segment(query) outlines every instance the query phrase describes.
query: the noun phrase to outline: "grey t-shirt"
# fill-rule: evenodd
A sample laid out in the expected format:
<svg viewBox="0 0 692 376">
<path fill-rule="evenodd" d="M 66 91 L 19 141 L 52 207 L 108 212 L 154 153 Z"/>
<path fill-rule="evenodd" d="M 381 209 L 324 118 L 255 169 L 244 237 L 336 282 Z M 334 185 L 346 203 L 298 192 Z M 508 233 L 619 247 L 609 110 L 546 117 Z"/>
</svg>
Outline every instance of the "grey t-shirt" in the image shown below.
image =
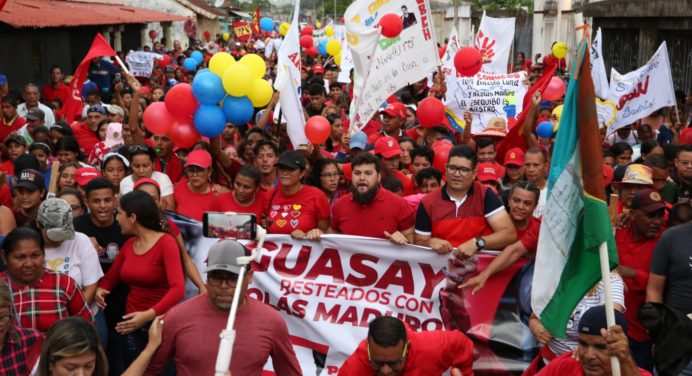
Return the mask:
<svg viewBox="0 0 692 376">
<path fill-rule="evenodd" d="M 664 232 L 659 241 L 655 249 L 651 260 L 650 269 L 651 273 L 667 277 L 664 293 L 664 303 L 675 309 L 685 313 L 692 313 L 692 222 L 685 224 L 673 227 Z"/>
</svg>

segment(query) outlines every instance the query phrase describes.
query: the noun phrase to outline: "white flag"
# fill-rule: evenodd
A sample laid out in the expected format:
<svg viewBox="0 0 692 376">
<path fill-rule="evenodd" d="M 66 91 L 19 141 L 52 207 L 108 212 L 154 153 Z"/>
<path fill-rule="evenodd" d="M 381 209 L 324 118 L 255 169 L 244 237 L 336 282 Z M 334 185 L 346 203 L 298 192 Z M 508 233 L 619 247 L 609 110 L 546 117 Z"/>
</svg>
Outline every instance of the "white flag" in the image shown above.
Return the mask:
<svg viewBox="0 0 692 376">
<path fill-rule="evenodd" d="M 483 58 L 483 64 L 482 71 L 486 73 L 506 74 L 509 60 L 511 47 L 514 39 L 515 29 L 515 18 L 498 18 L 488 17 L 484 12 L 475 42 L 475 47 L 480 51 Z"/>
<path fill-rule="evenodd" d="M 607 128 L 609 134 L 644 117 L 663 107 L 675 105 L 675 95 L 666 44 L 665 40 L 645 66 L 621 76 L 615 69 L 611 69 L 610 94 L 608 99 L 613 101 L 617 107 L 617 116 L 615 122 Z"/>
<path fill-rule="evenodd" d="M 278 53 L 277 76 L 274 88 L 280 92 L 280 102 L 283 116 L 287 121 L 287 132 L 293 146 L 296 150 L 299 146 L 309 143 L 305 134 L 305 118 L 303 112 L 303 107 L 300 99 L 301 89 L 301 61 L 299 39 L 299 31 L 298 20 L 300 5 L 300 0 L 296 0 L 292 22 L 289 30 L 279 48 Z"/>
<path fill-rule="evenodd" d="M 388 96 L 409 84 L 422 80 L 439 65 L 439 57 L 435 39 L 430 6 L 427 0 L 405 0 L 373 3 L 367 0 L 357 0 L 350 5 L 345 13 L 347 38 L 353 59 L 356 81 L 354 87 L 354 109 L 351 113 L 352 129 L 356 131 L 364 126 L 372 117 Z M 383 16 L 390 13 L 399 14 L 403 21 L 404 28 L 400 35 L 394 38 L 381 37 L 379 28 L 375 27 Z"/>
<path fill-rule="evenodd" d="M 592 42 L 591 49 L 591 71 L 596 97 L 603 99 L 608 98 L 609 89 L 608 78 L 607 78 L 604 60 L 602 52 L 602 38 L 601 29 L 598 28 L 596 35 Z"/>
</svg>

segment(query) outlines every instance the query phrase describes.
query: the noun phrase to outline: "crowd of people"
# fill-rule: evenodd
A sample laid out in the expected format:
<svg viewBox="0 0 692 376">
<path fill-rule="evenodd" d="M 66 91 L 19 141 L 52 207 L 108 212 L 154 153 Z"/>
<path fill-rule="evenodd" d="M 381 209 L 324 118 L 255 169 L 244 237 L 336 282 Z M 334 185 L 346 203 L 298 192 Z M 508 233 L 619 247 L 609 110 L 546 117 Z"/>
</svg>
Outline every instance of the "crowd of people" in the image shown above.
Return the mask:
<svg viewBox="0 0 692 376">
<path fill-rule="evenodd" d="M 85 105 L 80 119 L 66 119 L 61 107 L 70 93 L 64 67 L 53 66 L 46 84 L 19 82 L 0 74 L 2 121 L 0 128 L 0 230 L 3 274 L 0 280 L 0 373 L 7 375 L 62 375 L 80 368 L 93 375 L 213 374 L 220 329 L 224 329 L 234 290 L 242 291 L 231 373 L 235 375 L 259 375 L 269 356 L 278 375 L 301 375 L 301 369 L 291 345 L 286 323 L 274 309 L 244 295 L 253 273 L 239 281 L 237 259 L 248 251 L 234 240 L 222 240 L 210 250 L 206 270 L 198 270 L 188 254 L 179 228 L 164 214 L 168 210 L 201 221 L 206 211 L 252 213 L 268 233 L 315 241 L 332 233 L 387 239 L 396 244 L 416 244 L 449 256 L 444 310 L 451 317 L 444 332 L 414 333 L 397 319 L 385 317 L 371 321 L 367 337 L 339 371 L 344 375 L 430 375 L 452 368 L 452 375 L 472 374 L 473 344 L 465 334 L 470 325 L 462 303 L 450 296 L 481 291 L 489 279 L 521 258 L 534 259 L 545 206 L 553 138 L 539 138 L 533 128 L 541 121 L 559 122 L 560 113 L 552 111 L 565 100 L 545 101 L 537 91 L 529 100 L 523 135 L 527 148 L 515 147 L 498 157 L 497 147 L 508 132 L 507 119 L 493 118 L 480 134 L 472 134 L 472 113 L 464 113 L 465 131 L 459 132 L 445 122 L 430 128 L 417 124 L 416 104 L 429 96 L 445 97 L 444 79 L 423 80 L 398 91 L 360 131 L 349 130 L 349 111 L 353 93 L 352 84 L 337 81 L 340 68 L 325 56 L 302 56 L 302 100 L 306 116 L 323 115 L 331 122 L 331 134 L 323 145 L 291 145 L 283 118 L 276 111 L 279 93 L 246 124 L 228 124 L 220 136 L 200 139 L 192 148 L 177 148 L 167 134 L 150 134 L 141 118 L 148 105 L 164 100 L 167 90 L 178 83 L 191 82 L 196 72 L 184 70 L 182 62 L 195 50 L 204 53 L 203 69 L 213 53 L 224 50 L 238 58 L 251 52 L 265 56 L 257 41 L 240 42 L 218 38 L 183 50 L 177 41 L 169 51 L 158 41 L 146 50 L 166 56 L 166 65 L 155 64 L 151 77 L 133 77 L 108 58 L 94 58 L 82 94 Z M 603 283 L 597 283 L 575 308 L 565 338 L 554 337 L 530 311 L 526 325 L 543 347 L 525 374 L 610 375 L 610 356 L 620 359 L 623 375 L 649 374 L 657 363 L 661 336 L 654 336 L 638 312 L 647 303 L 659 303 L 682 315 L 692 312 L 692 138 L 688 128 L 692 111 L 692 94 L 678 93 L 677 110 L 666 107 L 611 134 L 602 131 L 604 181 L 610 202 L 620 264 L 611 277 L 618 326 L 606 328 Z M 553 60 L 531 63 L 519 52 L 511 66 L 516 70 L 528 70 L 531 84 Z M 476 255 L 483 250 L 501 250 L 486 269 L 475 269 Z M 200 296 L 182 302 L 186 278 L 198 287 Z M 276 78 L 276 52 L 266 57 L 266 80 Z M 689 353 L 682 355 L 674 370 L 692 376 Z M 442 159 L 436 149 L 441 142 L 454 145 Z"/>
</svg>

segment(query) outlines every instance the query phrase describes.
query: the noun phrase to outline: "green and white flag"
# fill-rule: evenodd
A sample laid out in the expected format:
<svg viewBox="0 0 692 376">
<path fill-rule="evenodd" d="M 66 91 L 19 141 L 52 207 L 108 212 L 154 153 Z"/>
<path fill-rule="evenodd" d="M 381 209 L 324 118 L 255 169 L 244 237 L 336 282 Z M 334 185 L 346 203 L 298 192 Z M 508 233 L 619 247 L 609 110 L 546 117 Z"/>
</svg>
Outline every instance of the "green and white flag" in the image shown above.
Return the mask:
<svg viewBox="0 0 692 376">
<path fill-rule="evenodd" d="M 605 242 L 608 246 L 608 258 L 611 271 L 617 266 L 617 254 L 606 202 L 603 178 L 603 160 L 595 106 L 594 89 L 590 68 L 589 53 L 586 42 L 582 41 L 568 87 L 552 158 L 548 186 L 548 195 L 539 238 L 532 288 L 532 309 L 547 330 L 557 337 L 564 337 L 567 323 L 578 302 L 601 278 L 599 258 L 599 246 Z"/>
</svg>

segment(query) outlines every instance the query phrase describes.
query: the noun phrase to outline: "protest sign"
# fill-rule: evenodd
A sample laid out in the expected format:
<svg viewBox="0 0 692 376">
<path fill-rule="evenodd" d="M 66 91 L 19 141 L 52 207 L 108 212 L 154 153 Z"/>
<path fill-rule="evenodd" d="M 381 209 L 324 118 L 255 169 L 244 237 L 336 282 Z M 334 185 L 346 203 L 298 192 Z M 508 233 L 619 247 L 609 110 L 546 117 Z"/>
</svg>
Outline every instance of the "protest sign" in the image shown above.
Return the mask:
<svg viewBox="0 0 692 376">
<path fill-rule="evenodd" d="M 601 30 L 599 27 L 591 45 L 591 71 L 596 97 L 604 99 L 608 98 L 609 88 L 608 79 L 606 75 L 605 64 L 602 49 L 602 37 Z"/>
<path fill-rule="evenodd" d="M 354 87 L 354 110 L 350 113 L 352 127 L 350 131 L 355 132 L 362 128 L 372 117 L 391 94 L 412 83 L 422 80 L 439 65 L 439 57 L 435 39 L 430 6 L 427 0 L 408 0 L 384 2 L 373 2 L 365 0 L 357 0 L 348 7 L 345 13 L 347 39 L 350 47 L 354 65 L 356 81 Z M 398 14 L 402 18 L 404 29 L 399 35 L 393 38 L 385 38 L 380 35 L 380 29 L 375 27 L 383 16 L 390 13 Z"/>
<path fill-rule="evenodd" d="M 155 53 L 140 51 L 130 51 L 126 57 L 126 62 L 132 74 L 137 77 L 150 77 L 154 66 L 155 60 L 161 59 L 161 55 Z"/>
<path fill-rule="evenodd" d="M 614 132 L 618 129 L 628 125 L 639 119 L 643 118 L 663 107 L 675 105 L 675 95 L 666 44 L 665 40 L 645 66 L 623 75 L 611 67 L 611 75 L 609 99 L 616 103 L 618 112 L 615 120 L 608 128 L 607 134 Z"/>
<path fill-rule="evenodd" d="M 507 73 L 508 62 L 512 44 L 514 39 L 515 29 L 515 18 L 495 18 L 487 16 L 484 11 L 475 42 L 475 46 L 481 53 L 483 59 L 482 72 L 488 73 L 501 74 Z"/>
<path fill-rule="evenodd" d="M 446 76 L 448 89 L 445 101 L 446 108 L 458 118 L 462 120 L 465 109 L 473 113 L 472 134 L 481 133 L 486 127 L 489 120 L 494 117 L 509 118 L 514 117 L 522 111 L 524 97 L 528 89 L 526 82 L 526 72 L 523 71 L 499 75 L 480 73 L 472 77 L 455 77 L 451 75 L 457 72 L 445 68 L 445 73 L 450 72 Z"/>
<path fill-rule="evenodd" d="M 239 21 L 237 22 L 233 22 L 233 29 L 236 36 L 237 40 L 242 41 L 247 41 L 252 35 L 252 30 L 250 26 L 247 21 Z"/>
</svg>

